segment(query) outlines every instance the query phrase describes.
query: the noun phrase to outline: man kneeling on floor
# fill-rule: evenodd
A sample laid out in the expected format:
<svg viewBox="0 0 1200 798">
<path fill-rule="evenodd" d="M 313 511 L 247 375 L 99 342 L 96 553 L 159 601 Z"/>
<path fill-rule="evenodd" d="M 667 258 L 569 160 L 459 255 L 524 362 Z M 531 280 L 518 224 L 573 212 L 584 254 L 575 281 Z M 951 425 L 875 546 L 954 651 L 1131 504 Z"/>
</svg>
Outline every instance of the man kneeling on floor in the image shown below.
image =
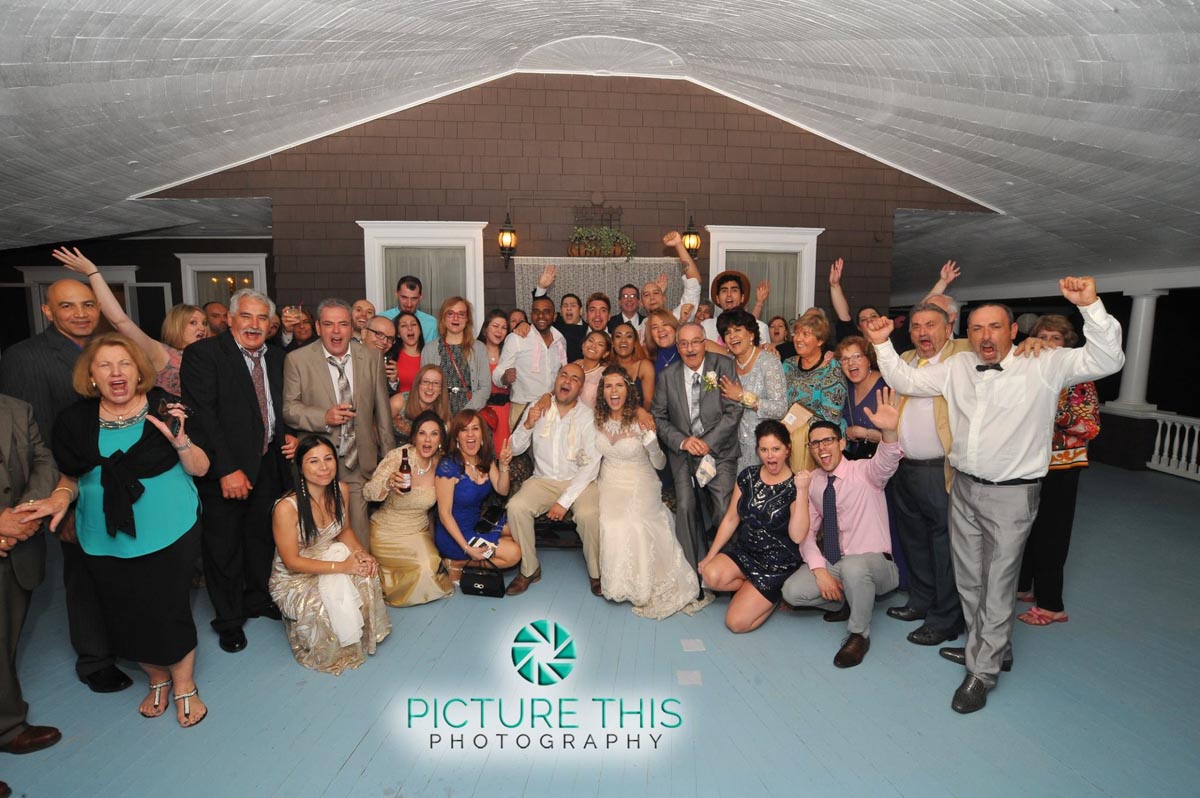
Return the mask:
<svg viewBox="0 0 1200 798">
<path fill-rule="evenodd" d="M 808 444 L 820 469 L 813 472 L 809 487 L 810 531 L 798 542 L 805 564 L 783 584 L 782 599 L 790 605 L 825 608 L 827 621 L 848 619 L 848 636 L 833 661 L 836 667 L 847 668 L 860 664 L 870 647 L 870 623 L 876 597 L 897 589 L 899 573 L 892 559 L 888 513 L 883 489 L 897 469 L 902 453 L 897 434 L 898 418 L 896 393 L 886 388 L 877 392 L 877 411 L 865 411 L 874 425 L 882 432 L 882 441 L 872 459 L 850 461 L 842 456 L 846 444 L 838 424 L 816 420 L 808 431 Z"/>
</svg>

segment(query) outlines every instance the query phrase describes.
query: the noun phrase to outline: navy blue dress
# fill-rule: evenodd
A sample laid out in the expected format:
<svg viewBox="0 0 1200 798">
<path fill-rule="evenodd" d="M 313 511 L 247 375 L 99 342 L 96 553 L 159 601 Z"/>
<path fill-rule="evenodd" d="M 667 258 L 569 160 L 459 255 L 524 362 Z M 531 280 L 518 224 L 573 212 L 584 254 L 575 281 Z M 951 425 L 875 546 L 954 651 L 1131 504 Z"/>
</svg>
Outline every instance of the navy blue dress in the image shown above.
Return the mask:
<svg viewBox="0 0 1200 798">
<path fill-rule="evenodd" d="M 474 482 L 467 474 L 463 466 L 450 457 L 444 457 L 439 463 L 435 472 L 436 477 L 457 479 L 451 513 L 466 541 L 477 535 L 496 544 L 500 538 L 502 523 L 486 533 L 477 533 L 474 528 L 481 518 L 484 503 L 493 490 L 490 479 L 481 484 Z M 467 555 L 443 525 L 439 516 L 436 523 L 434 538 L 435 545 L 442 556 L 454 560 L 469 560 Z"/>
<path fill-rule="evenodd" d="M 802 564 L 798 545 L 788 537 L 788 527 L 792 505 L 796 498 L 795 482 L 790 478 L 776 485 L 769 485 L 760 479 L 760 465 L 746 467 L 737 477 L 737 484 L 741 492 L 738 507 L 740 523 L 734 538 L 721 550 L 738 565 L 745 577 L 765 598 L 774 603 L 780 601 L 782 585 Z M 807 514 L 807 503 L 802 504 L 802 511 Z"/>
</svg>

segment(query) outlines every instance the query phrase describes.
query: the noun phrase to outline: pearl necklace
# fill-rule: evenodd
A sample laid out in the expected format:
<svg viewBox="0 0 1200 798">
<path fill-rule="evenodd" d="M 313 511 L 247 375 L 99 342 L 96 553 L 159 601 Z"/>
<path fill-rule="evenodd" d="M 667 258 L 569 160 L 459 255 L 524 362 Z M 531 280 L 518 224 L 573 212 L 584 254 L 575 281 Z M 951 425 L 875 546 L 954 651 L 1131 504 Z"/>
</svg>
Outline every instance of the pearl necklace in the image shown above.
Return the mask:
<svg viewBox="0 0 1200 798">
<path fill-rule="evenodd" d="M 735 357 L 735 363 L 739 369 L 745 370 L 754 359 L 756 357 L 758 350 L 757 348 L 752 348 L 750 356 L 743 362 Z"/>
<path fill-rule="evenodd" d="M 425 468 L 420 467 L 418 458 L 414 450 L 412 453 L 413 462 L 417 464 L 416 472 L 417 476 L 422 476 L 428 472 L 432 465 L 432 457 L 428 458 Z"/>
</svg>

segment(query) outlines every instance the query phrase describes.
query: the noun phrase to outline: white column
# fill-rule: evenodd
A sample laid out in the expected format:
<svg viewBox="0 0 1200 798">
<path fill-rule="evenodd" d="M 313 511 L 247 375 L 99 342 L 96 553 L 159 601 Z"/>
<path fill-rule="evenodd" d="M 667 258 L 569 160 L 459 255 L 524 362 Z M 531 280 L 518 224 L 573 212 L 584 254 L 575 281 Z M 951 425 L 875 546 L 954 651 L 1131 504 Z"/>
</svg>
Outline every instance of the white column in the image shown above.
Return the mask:
<svg viewBox="0 0 1200 798">
<path fill-rule="evenodd" d="M 1133 297 L 1132 313 L 1126 334 L 1126 360 L 1121 379 L 1120 392 L 1117 400 L 1106 404 L 1104 408 L 1119 411 L 1146 412 L 1155 410 L 1156 406 L 1145 401 L 1151 352 L 1157 298 L 1169 292 L 1163 290 L 1147 289 L 1125 293 Z"/>
</svg>

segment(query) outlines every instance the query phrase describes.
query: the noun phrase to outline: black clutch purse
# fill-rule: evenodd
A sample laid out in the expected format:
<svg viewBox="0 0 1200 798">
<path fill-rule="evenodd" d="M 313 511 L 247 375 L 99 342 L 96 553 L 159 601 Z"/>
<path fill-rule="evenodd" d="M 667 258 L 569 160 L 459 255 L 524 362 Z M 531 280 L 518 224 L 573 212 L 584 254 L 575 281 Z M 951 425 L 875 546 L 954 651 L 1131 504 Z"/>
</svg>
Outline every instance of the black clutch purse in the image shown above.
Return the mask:
<svg viewBox="0 0 1200 798">
<path fill-rule="evenodd" d="M 478 565 L 472 564 L 463 568 L 459 586 L 463 594 L 495 598 L 503 598 L 505 594 L 503 572 L 488 560 L 482 560 Z"/>
</svg>

